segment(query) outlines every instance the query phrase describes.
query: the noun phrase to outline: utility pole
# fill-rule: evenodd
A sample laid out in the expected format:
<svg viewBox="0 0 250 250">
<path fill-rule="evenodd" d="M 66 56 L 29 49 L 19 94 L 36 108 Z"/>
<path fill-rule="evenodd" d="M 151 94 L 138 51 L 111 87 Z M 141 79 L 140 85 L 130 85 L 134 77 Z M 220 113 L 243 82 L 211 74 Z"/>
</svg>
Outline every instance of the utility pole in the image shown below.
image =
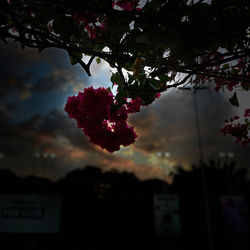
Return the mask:
<svg viewBox="0 0 250 250">
<path fill-rule="evenodd" d="M 193 100 L 195 115 L 195 119 L 197 134 L 198 143 L 199 151 L 199 161 L 201 169 L 202 187 L 204 201 L 206 218 L 207 232 L 209 248 L 209 250 L 213 250 L 213 240 L 211 222 L 209 207 L 208 194 L 207 183 L 205 170 L 204 159 L 201 136 L 200 125 L 198 108 L 196 94 L 197 90 L 202 90 L 206 89 L 206 87 L 202 87 L 197 86 L 193 87 L 179 87 L 178 89 L 191 91 L 193 95 Z"/>
</svg>

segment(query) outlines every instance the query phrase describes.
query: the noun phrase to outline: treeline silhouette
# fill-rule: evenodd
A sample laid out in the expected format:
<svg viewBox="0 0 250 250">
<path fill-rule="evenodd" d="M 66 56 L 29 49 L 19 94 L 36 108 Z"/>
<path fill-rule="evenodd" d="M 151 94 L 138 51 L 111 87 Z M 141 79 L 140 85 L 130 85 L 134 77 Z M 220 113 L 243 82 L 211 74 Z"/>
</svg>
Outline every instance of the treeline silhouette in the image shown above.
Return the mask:
<svg viewBox="0 0 250 250">
<path fill-rule="evenodd" d="M 31 249 L 36 250 L 65 249 L 69 250 L 90 249 L 162 249 L 179 250 L 189 248 L 194 250 L 203 249 L 209 249 L 204 202 L 204 195 L 202 189 L 201 167 L 193 164 L 193 171 L 185 171 L 179 166 L 178 173 L 174 177 L 174 182 L 170 185 L 165 182 L 156 179 L 143 181 L 139 180 L 131 173 L 124 172 L 120 173 L 114 170 L 107 172 L 102 172 L 100 168 L 92 166 L 87 166 L 83 169 L 70 172 L 63 178 L 55 182 L 42 178 L 32 176 L 20 178 L 9 170 L 0 170 L 0 194 L 61 194 L 62 201 L 61 231 L 57 234 L 51 235 L 41 234 L 37 235 L 27 234 L 0 234 L 0 249 Z M 246 234 L 227 235 L 223 215 L 220 204 L 220 196 L 225 195 L 242 195 L 246 197 L 249 205 L 250 187 L 250 181 L 246 178 L 247 170 L 236 168 L 235 163 L 223 164 L 211 160 L 205 167 L 207 183 L 209 207 L 212 231 L 213 249 L 242 250 L 250 249 L 250 235 L 248 230 Z M 175 234 L 156 235 L 155 230 L 155 220 L 153 198 L 155 194 L 177 194 L 180 202 L 180 212 L 181 230 L 180 234 Z M 244 218 L 249 227 L 249 211 L 245 211 Z"/>
</svg>

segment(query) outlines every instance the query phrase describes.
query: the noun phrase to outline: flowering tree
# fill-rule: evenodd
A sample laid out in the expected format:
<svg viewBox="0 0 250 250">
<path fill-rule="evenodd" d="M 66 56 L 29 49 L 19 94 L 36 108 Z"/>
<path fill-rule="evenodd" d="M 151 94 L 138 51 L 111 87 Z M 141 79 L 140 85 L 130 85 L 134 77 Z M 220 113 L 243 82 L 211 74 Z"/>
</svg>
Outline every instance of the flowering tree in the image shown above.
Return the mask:
<svg viewBox="0 0 250 250">
<path fill-rule="evenodd" d="M 85 89 L 76 96 L 69 97 L 65 109 L 69 116 L 77 120 L 78 127 L 82 129 L 92 142 L 112 152 L 135 141 L 136 135 L 133 128 L 127 123 L 128 113 L 139 112 L 140 106 L 150 104 L 163 92 L 170 88 L 175 88 L 184 84 L 190 84 L 194 86 L 214 82 L 216 86 L 215 90 L 226 88 L 233 92 L 230 101 L 232 105 L 239 106 L 236 91 L 239 87 L 244 91 L 250 90 L 250 64 L 249 60 L 250 28 L 250 4 L 248 0 L 213 0 L 209 2 L 201 0 L 197 1 L 183 0 L 156 0 L 146 1 L 140 6 L 139 0 L 100 0 L 86 1 L 74 0 L 70 1 L 64 0 L 0 0 L 0 39 L 6 43 L 10 38 L 20 43 L 23 48 L 28 47 L 37 48 L 40 52 L 47 48 L 54 47 L 67 50 L 72 64 L 79 63 L 89 76 L 91 76 L 90 67 L 94 59 L 98 63 L 103 59 L 115 70 L 111 77 L 111 83 L 118 85 L 118 91 L 115 97 L 109 89 L 100 88 L 96 89 L 91 88 Z M 250 114 L 247 108 L 244 123 L 234 123 L 238 118 L 232 118 L 226 122 L 225 127 L 221 130 L 224 135 L 230 134 L 236 138 L 237 142 L 247 145 L 250 140 L 248 136 L 250 125 L 248 118 Z M 86 64 L 81 58 L 87 54 L 90 60 Z"/>
</svg>

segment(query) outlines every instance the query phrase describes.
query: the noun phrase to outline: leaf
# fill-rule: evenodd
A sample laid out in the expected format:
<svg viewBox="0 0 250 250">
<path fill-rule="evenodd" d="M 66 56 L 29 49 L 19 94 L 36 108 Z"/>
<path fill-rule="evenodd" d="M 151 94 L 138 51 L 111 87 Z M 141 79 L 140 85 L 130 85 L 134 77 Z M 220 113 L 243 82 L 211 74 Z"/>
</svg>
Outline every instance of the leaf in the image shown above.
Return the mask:
<svg viewBox="0 0 250 250">
<path fill-rule="evenodd" d="M 227 63 L 223 65 L 223 70 L 230 68 L 229 67 L 229 63 Z"/>
<path fill-rule="evenodd" d="M 250 84 L 248 83 L 242 83 L 242 86 L 243 90 L 248 91 L 250 90 Z"/>
<path fill-rule="evenodd" d="M 164 82 L 167 81 L 168 77 L 166 74 L 161 74 L 163 75 L 159 75 L 158 78 L 162 81 Z"/>
<path fill-rule="evenodd" d="M 150 43 L 149 38 L 147 35 L 143 34 L 141 35 L 139 35 L 139 36 L 135 38 L 135 43 L 140 43 L 141 44 L 145 43 L 146 44 Z"/>
<path fill-rule="evenodd" d="M 142 100 L 142 102 L 144 105 L 148 105 L 152 103 L 155 99 L 155 93 L 153 92 L 146 92 L 140 95 L 140 96 Z"/>
<path fill-rule="evenodd" d="M 70 61 L 71 65 L 74 65 L 78 63 L 78 60 L 74 57 L 70 56 Z M 82 58 L 82 53 L 78 52 L 74 52 L 74 54 L 77 58 L 81 60 Z"/>
<path fill-rule="evenodd" d="M 128 84 L 131 85 L 134 80 L 134 79 L 133 75 L 132 75 L 128 73 Z"/>
<path fill-rule="evenodd" d="M 117 71 L 116 73 L 112 74 L 111 79 L 110 79 L 113 84 L 115 83 L 119 85 L 123 85 L 123 83 L 121 79 L 120 75 Z"/>
<path fill-rule="evenodd" d="M 162 81 L 151 78 L 149 80 L 149 84 L 153 89 L 157 89 L 161 87 Z"/>
<path fill-rule="evenodd" d="M 229 100 L 231 104 L 238 107 L 239 106 L 238 97 L 237 99 L 237 95 L 235 92 L 233 95 Z"/>
<path fill-rule="evenodd" d="M 139 79 L 141 85 L 146 85 L 148 80 L 147 76 L 146 76 L 145 72 L 144 72 L 140 74 L 138 79 Z"/>
<path fill-rule="evenodd" d="M 99 64 L 101 63 L 101 60 L 98 56 L 96 59 L 96 63 Z"/>
<path fill-rule="evenodd" d="M 102 51 L 102 50 L 105 46 L 105 44 L 102 44 L 97 43 L 93 44 L 89 44 L 95 48 L 93 49 L 99 50 L 97 51 Z"/>
</svg>

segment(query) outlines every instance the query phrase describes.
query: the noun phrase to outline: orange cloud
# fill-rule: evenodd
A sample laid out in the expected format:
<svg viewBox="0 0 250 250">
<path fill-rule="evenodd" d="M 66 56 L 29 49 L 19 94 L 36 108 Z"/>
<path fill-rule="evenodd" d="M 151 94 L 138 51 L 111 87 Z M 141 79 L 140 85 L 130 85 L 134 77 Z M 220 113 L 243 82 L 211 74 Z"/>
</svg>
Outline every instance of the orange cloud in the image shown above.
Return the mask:
<svg viewBox="0 0 250 250">
<path fill-rule="evenodd" d="M 131 159 L 126 159 L 115 156 L 111 158 L 101 158 L 98 163 L 98 165 L 102 166 L 106 166 L 104 170 L 108 171 L 114 169 L 120 172 L 126 171 L 125 172 L 133 173 L 136 177 L 142 181 L 144 180 L 153 179 L 159 179 L 169 182 L 167 183 L 172 183 L 173 179 L 174 178 L 163 173 L 163 171 L 162 167 L 158 166 L 150 166 L 138 164 L 133 160 Z"/>
<path fill-rule="evenodd" d="M 69 157 L 75 159 L 84 159 L 86 156 L 86 152 L 82 151 L 84 150 L 74 149 L 74 151 L 72 151 L 69 153 Z"/>
</svg>

